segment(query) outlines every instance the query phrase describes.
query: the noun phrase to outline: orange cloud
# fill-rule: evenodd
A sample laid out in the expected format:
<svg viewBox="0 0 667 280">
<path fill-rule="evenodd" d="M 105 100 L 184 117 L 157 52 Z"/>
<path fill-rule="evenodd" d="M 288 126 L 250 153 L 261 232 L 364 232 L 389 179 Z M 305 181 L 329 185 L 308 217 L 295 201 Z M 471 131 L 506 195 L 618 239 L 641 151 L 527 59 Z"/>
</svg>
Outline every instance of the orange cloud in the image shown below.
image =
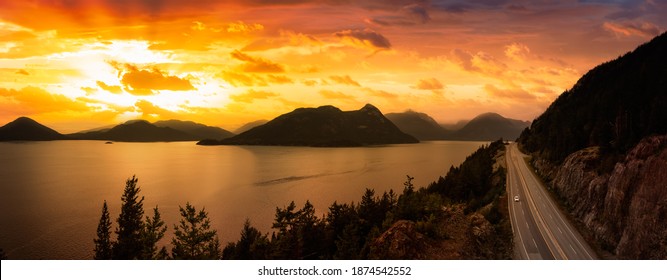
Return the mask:
<svg viewBox="0 0 667 280">
<path fill-rule="evenodd" d="M 80 89 L 84 91 L 87 94 L 85 95 L 90 95 L 96 92 L 97 90 L 95 88 L 89 87 L 81 87 Z"/>
<path fill-rule="evenodd" d="M 109 63 L 119 71 L 119 77 L 122 77 L 120 82 L 124 85 L 124 89 L 128 92 L 135 95 L 148 95 L 155 94 L 154 90 L 166 90 L 179 91 L 194 90 L 196 89 L 187 78 L 181 78 L 177 76 L 171 76 L 164 73 L 156 67 L 148 69 L 140 69 L 136 66 L 128 63 L 123 64 L 113 61 Z"/>
<path fill-rule="evenodd" d="M 325 90 L 321 90 L 320 92 L 319 90 L 319 94 L 328 99 L 336 99 L 346 101 L 352 101 L 356 102 L 356 98 L 350 95 L 345 94 L 337 91 Z"/>
<path fill-rule="evenodd" d="M 481 51 L 474 54 L 472 54 L 464 50 L 459 49 L 455 49 L 451 52 L 452 56 L 452 62 L 458 65 L 465 70 L 471 72 L 476 72 L 494 76 L 502 76 L 507 68 L 507 65 L 506 65 L 489 54 Z"/>
<path fill-rule="evenodd" d="M 279 98 L 277 98 L 277 100 L 290 109 L 300 108 L 305 107 L 312 107 L 311 105 L 307 103 L 289 100 L 281 97 Z"/>
<path fill-rule="evenodd" d="M 657 36 L 660 32 L 660 28 L 654 24 L 647 22 L 628 22 L 620 23 L 608 22 L 604 22 L 602 27 L 606 30 L 618 35 L 631 36 L 652 37 Z"/>
<path fill-rule="evenodd" d="M 266 86 L 268 85 L 266 81 L 260 77 L 256 75 L 249 75 L 231 71 L 224 71 L 216 75 L 235 87 L 244 86 L 248 87 L 253 86 Z"/>
<path fill-rule="evenodd" d="M 247 33 L 256 31 L 260 31 L 264 29 L 264 26 L 260 24 L 256 23 L 252 24 L 248 24 L 241 21 L 236 21 L 238 22 L 231 23 L 227 25 L 226 31 L 230 33 Z"/>
<path fill-rule="evenodd" d="M 62 52 L 67 50 L 65 45 L 57 42 L 57 33 L 53 31 L 44 31 L 38 32 L 19 26 L 14 25 L 10 23 L 6 23 L 2 21 L 2 14 L 0 14 L 0 58 L 18 59 L 34 57 Z M 0 10 L 3 8 L 0 3 Z"/>
<path fill-rule="evenodd" d="M 339 84 L 348 85 L 359 87 L 361 87 L 361 85 L 356 81 L 352 79 L 349 75 L 341 76 L 337 76 L 333 75 L 335 76 L 329 76 L 329 79 Z"/>
<path fill-rule="evenodd" d="M 340 38 L 345 42 L 353 46 L 363 48 L 369 49 L 375 52 L 391 49 L 392 46 L 388 39 L 381 34 L 374 31 L 370 29 L 365 29 L 363 30 L 358 29 L 354 30 L 345 30 L 333 33 L 334 35 Z"/>
<path fill-rule="evenodd" d="M 139 100 L 135 103 L 135 107 L 139 109 L 142 113 L 142 118 L 153 119 L 171 119 L 178 118 L 179 114 L 169 110 L 159 107 L 148 101 L 141 99 L 143 100 Z"/>
<path fill-rule="evenodd" d="M 292 45 L 303 45 L 320 46 L 324 44 L 320 41 L 320 40 L 315 37 L 314 36 L 296 32 L 292 31 L 282 30 L 280 30 L 280 34 L 282 37 L 286 37 L 289 39 L 289 43 Z"/>
<path fill-rule="evenodd" d="M 318 85 L 318 82 L 315 80 L 303 80 L 302 83 L 307 86 L 314 86 Z"/>
<path fill-rule="evenodd" d="M 262 58 L 252 57 L 237 50 L 236 50 L 231 53 L 232 57 L 236 59 L 247 63 L 243 65 L 242 69 L 247 72 L 268 73 L 276 73 L 285 72 L 284 67 L 278 64 Z"/>
<path fill-rule="evenodd" d="M 26 75 L 30 75 L 30 73 L 23 69 L 20 69 L 15 72 L 17 74 Z"/>
<path fill-rule="evenodd" d="M 442 90 L 444 89 L 444 85 L 438 80 L 434 78 L 430 78 L 428 79 L 423 79 L 419 80 L 417 84 L 414 88 L 422 90 Z"/>
<path fill-rule="evenodd" d="M 506 46 L 505 49 L 505 54 L 507 57 L 516 61 L 525 61 L 528 57 L 530 53 L 530 50 L 526 45 L 518 43 L 513 43 L 511 44 Z"/>
<path fill-rule="evenodd" d="M 483 87 L 487 93 L 493 97 L 507 99 L 518 99 L 522 100 L 531 99 L 536 99 L 536 97 L 525 90 L 521 88 L 502 89 L 490 84 L 488 84 Z"/>
<path fill-rule="evenodd" d="M 388 92 L 383 90 L 377 90 L 369 88 L 364 88 L 365 92 L 366 91 L 371 95 L 377 97 L 388 99 L 394 99 L 398 97 L 398 95 L 393 93 Z"/>
<path fill-rule="evenodd" d="M 111 93 L 118 94 L 122 93 L 123 92 L 121 86 L 116 85 L 116 86 L 107 85 L 107 84 L 101 81 L 97 81 L 96 84 L 102 89 Z"/>
<path fill-rule="evenodd" d="M 295 82 L 291 79 L 283 75 L 268 75 L 267 77 L 269 82 L 277 84 L 291 84 Z"/>
<path fill-rule="evenodd" d="M 251 89 L 246 92 L 247 93 L 235 95 L 230 95 L 229 98 L 237 102 L 252 103 L 254 100 L 259 99 L 269 99 L 267 98 L 278 96 L 277 94 L 271 92 L 265 91 L 256 91 Z"/>
<path fill-rule="evenodd" d="M 0 88 L 0 113 L 5 114 L 18 116 L 23 115 L 29 115 L 46 113 L 71 111 L 76 112 L 85 112 L 91 110 L 84 102 L 80 102 L 71 99 L 63 95 L 50 93 L 43 89 L 29 86 L 18 90 L 12 89 Z"/>
</svg>

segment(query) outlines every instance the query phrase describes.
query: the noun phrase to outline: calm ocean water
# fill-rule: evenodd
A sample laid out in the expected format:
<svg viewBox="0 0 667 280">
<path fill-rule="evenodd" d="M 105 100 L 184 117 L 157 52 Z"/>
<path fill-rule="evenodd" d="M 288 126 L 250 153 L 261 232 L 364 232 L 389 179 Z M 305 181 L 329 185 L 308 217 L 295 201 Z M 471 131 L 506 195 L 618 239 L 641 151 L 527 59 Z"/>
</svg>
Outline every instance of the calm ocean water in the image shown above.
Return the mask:
<svg viewBox="0 0 667 280">
<path fill-rule="evenodd" d="M 237 240 L 244 221 L 248 217 L 254 226 L 265 232 L 269 231 L 277 207 L 284 207 L 293 199 L 300 208 L 306 200 L 310 200 L 321 216 L 333 201 L 344 202 L 358 201 L 366 188 L 374 188 L 377 195 L 392 188 L 400 193 L 407 174 L 414 177 L 416 187 L 422 187 L 444 175 L 451 165 L 458 165 L 470 154 L 486 142 L 462 142 L 438 141 L 415 144 L 352 148 L 270 147 L 256 146 L 197 146 L 192 142 L 160 143 L 116 143 L 109 145 L 101 141 L 54 141 L 46 142 L 0 143 L 0 246 L 11 259 L 92 259 L 93 243 L 103 201 L 107 200 L 114 225 L 120 210 L 120 199 L 126 180 L 133 175 L 138 176 L 141 195 L 145 196 L 144 209 L 147 215 L 156 204 L 169 228 L 162 243 L 168 246 L 172 237 L 173 226 L 179 219 L 178 206 L 190 202 L 198 209 L 204 206 L 223 244 Z"/>
</svg>

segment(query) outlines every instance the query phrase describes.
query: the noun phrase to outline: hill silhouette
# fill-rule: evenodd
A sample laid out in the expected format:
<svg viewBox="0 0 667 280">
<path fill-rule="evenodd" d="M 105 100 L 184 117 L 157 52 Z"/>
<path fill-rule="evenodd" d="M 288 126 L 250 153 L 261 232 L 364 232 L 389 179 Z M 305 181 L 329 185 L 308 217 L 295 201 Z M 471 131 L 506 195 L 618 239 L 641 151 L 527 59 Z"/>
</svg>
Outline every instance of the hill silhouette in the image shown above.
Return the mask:
<svg viewBox="0 0 667 280">
<path fill-rule="evenodd" d="M 649 42 L 615 60 L 599 65 L 587 73 L 570 89 L 557 98 L 543 114 L 536 119 L 531 127 L 522 134 L 520 141 L 529 152 L 537 152 L 543 157 L 551 161 L 560 162 L 573 152 L 589 146 L 599 146 L 607 153 L 623 153 L 636 144 L 644 137 L 654 134 L 667 134 L 667 32 Z"/>
<path fill-rule="evenodd" d="M 166 127 L 181 131 L 189 134 L 197 138 L 191 140 L 212 139 L 223 139 L 231 137 L 235 135 L 235 134 L 219 127 L 208 126 L 190 121 L 172 120 L 167 120 L 165 121 L 157 121 L 153 123 L 155 126 L 162 127 Z"/>
<path fill-rule="evenodd" d="M 235 130 L 234 131 L 235 134 L 240 134 L 249 130 L 253 128 L 264 124 L 268 122 L 268 120 L 257 120 L 245 124 Z"/>
<path fill-rule="evenodd" d="M 443 128 L 431 117 L 427 114 L 409 110 L 402 113 L 391 113 L 384 115 L 390 120 L 402 131 L 415 137 L 420 140 L 441 140 L 446 138 L 452 132 Z"/>
<path fill-rule="evenodd" d="M 344 111 L 332 106 L 323 106 L 316 108 L 300 108 L 276 118 L 263 125 L 257 127 L 233 137 L 219 141 L 213 140 L 199 141 L 199 145 L 272 145 L 295 146 L 356 146 L 386 144 L 413 143 L 420 142 L 415 138 L 402 132 L 373 105 L 368 104 L 356 111 Z"/>
<path fill-rule="evenodd" d="M 518 138 L 523 130 L 529 126 L 530 122 L 506 118 L 496 113 L 485 113 L 480 115 L 479 115 L 470 121 L 464 126 L 446 137 L 447 140 L 489 141 L 492 141 L 501 138 L 508 140 L 514 140 Z"/>
<path fill-rule="evenodd" d="M 462 121 L 458 123 L 461 129 L 451 130 L 444 128 L 431 117 L 427 114 L 409 110 L 402 113 L 392 113 L 385 115 L 404 132 L 414 136 L 420 140 L 451 140 L 474 141 L 493 141 L 501 138 L 511 140 L 517 139 L 522 131 L 531 124 L 530 122 L 506 118 L 496 113 L 485 113 L 480 115 L 469 121 Z"/>
<path fill-rule="evenodd" d="M 27 117 L 20 117 L 15 120 L 1 127 L 0 128 L 0 141 L 37 141 L 60 140 L 65 139 L 65 136 L 52 129 L 45 126 Z"/>
<path fill-rule="evenodd" d="M 116 126 L 111 129 L 84 133 L 77 133 L 68 135 L 71 139 L 80 140 L 107 140 L 127 142 L 148 142 L 171 141 L 191 141 L 196 140 L 196 137 L 182 131 L 167 127 L 159 127 L 144 120 L 133 120 Z"/>
</svg>

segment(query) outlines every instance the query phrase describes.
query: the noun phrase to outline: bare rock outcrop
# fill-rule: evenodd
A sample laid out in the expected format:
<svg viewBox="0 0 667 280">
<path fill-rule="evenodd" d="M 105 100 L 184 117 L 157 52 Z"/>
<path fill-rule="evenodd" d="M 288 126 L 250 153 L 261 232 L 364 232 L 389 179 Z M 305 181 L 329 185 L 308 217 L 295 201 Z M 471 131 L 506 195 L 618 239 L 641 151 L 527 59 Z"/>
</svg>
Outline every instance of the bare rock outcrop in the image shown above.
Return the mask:
<svg viewBox="0 0 667 280">
<path fill-rule="evenodd" d="M 377 238 L 374 241 L 371 246 L 370 258 L 375 259 L 423 259 L 427 258 L 426 249 L 430 247 L 426 236 L 416 230 L 415 222 L 406 220 L 399 220 Z"/>
<path fill-rule="evenodd" d="M 556 169 L 551 185 L 559 196 L 567 203 L 573 216 L 591 230 L 603 247 L 622 259 L 667 259 L 667 135 L 646 137 L 630 150 L 625 157 L 616 164 L 611 172 L 600 174 L 598 169 L 600 150 L 596 147 L 591 147 L 577 151 L 568 156 L 560 167 Z M 541 166 L 541 173 L 549 173 L 548 168 Z"/>
</svg>

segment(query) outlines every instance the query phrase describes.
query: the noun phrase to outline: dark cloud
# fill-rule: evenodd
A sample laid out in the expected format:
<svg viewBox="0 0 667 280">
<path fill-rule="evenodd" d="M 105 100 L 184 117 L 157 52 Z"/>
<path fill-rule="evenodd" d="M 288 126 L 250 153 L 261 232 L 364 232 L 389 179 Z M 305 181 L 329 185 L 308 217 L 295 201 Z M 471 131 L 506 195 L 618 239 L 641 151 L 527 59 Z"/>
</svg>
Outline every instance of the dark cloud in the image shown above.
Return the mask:
<svg viewBox="0 0 667 280">
<path fill-rule="evenodd" d="M 493 7 L 497 7 L 502 6 L 512 1 L 513 0 L 470 0 L 469 2 L 486 6 Z"/>
<path fill-rule="evenodd" d="M 380 16 L 370 19 L 368 19 L 367 22 L 378 25 L 385 26 L 390 26 L 394 25 L 403 26 L 407 26 L 419 24 L 424 24 L 430 21 L 431 18 L 426 8 L 423 6 L 415 4 L 405 6 L 398 10 L 397 14 L 391 15 Z"/>
<path fill-rule="evenodd" d="M 245 72 L 268 73 L 276 73 L 285 72 L 284 67 L 276 63 L 262 58 L 250 56 L 239 51 L 236 50 L 231 53 L 232 57 L 236 59 L 241 61 L 246 62 L 242 67 Z"/>
<path fill-rule="evenodd" d="M 425 7 L 419 5 L 413 4 L 414 5 L 409 5 L 402 8 L 401 11 L 407 15 L 407 16 L 416 20 L 421 23 L 425 23 L 431 20 L 431 18 L 428 12 Z"/>
<path fill-rule="evenodd" d="M 340 38 L 347 40 L 357 47 L 368 48 L 374 51 L 387 50 L 391 48 L 391 44 L 387 38 L 380 34 L 370 29 L 365 29 L 363 30 L 357 29 L 355 30 L 345 30 L 334 33 L 334 35 Z"/>
<path fill-rule="evenodd" d="M 471 7 L 470 6 L 463 3 L 455 3 L 453 4 L 447 4 L 440 7 L 443 10 L 447 12 L 455 14 L 459 14 L 467 12 Z"/>
</svg>

